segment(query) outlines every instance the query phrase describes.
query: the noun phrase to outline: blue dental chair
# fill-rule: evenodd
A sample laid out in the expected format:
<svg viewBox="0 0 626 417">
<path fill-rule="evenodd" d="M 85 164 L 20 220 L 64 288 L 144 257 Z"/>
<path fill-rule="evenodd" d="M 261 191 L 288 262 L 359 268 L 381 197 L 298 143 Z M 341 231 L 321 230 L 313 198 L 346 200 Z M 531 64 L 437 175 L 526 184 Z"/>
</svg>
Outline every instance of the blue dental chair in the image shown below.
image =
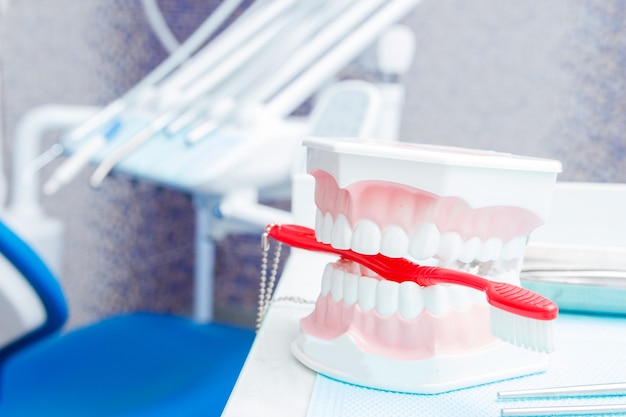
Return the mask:
<svg viewBox="0 0 626 417">
<path fill-rule="evenodd" d="M 221 414 L 254 339 L 254 331 L 218 324 L 198 324 L 184 318 L 165 314 L 137 313 L 115 317 L 66 333 L 60 333 L 68 315 L 66 302 L 58 282 L 34 251 L 0 221 L 0 302 L 0 417 L 58 416 L 69 417 L 207 416 L 217 416 Z"/>
</svg>

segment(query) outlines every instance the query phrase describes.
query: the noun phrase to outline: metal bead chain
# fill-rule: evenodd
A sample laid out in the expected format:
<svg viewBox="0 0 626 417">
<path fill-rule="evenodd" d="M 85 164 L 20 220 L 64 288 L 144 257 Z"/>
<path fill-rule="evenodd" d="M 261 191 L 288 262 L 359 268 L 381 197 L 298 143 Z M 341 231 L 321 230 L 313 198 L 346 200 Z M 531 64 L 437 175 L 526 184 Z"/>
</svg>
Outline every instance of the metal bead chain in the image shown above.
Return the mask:
<svg viewBox="0 0 626 417">
<path fill-rule="evenodd" d="M 282 247 L 282 243 L 278 242 L 275 251 L 274 258 L 273 258 L 271 271 L 267 285 L 265 295 L 265 302 L 264 304 L 266 310 L 271 301 L 275 285 L 280 261 Z"/>
<path fill-rule="evenodd" d="M 304 299 L 300 297 L 286 296 L 272 300 L 272 297 L 275 285 L 279 267 L 282 248 L 282 243 L 278 242 L 275 250 L 269 277 L 267 276 L 269 259 L 270 246 L 269 233 L 274 225 L 269 225 L 266 229 L 262 236 L 262 255 L 260 273 L 260 281 L 258 301 L 258 307 L 256 323 L 256 330 L 259 330 L 265 314 L 270 304 L 280 301 L 294 302 L 300 304 L 314 304 L 314 301 Z"/>
<path fill-rule="evenodd" d="M 262 255 L 260 277 L 260 282 L 258 302 L 258 308 L 256 324 L 256 329 L 259 329 L 267 308 L 270 304 L 275 284 L 279 266 L 282 247 L 282 243 L 278 242 L 272 262 L 271 272 L 270 273 L 269 280 L 267 276 L 270 245 L 269 240 L 269 232 L 274 225 L 267 226 L 267 228 L 262 237 Z"/>
<path fill-rule="evenodd" d="M 266 248 L 263 244 L 262 258 L 261 262 L 260 275 L 260 279 L 258 299 L 258 306 L 256 322 L 256 330 L 258 331 L 264 314 L 265 306 L 265 299 L 267 274 L 267 270 L 268 256 L 269 248 Z"/>
</svg>

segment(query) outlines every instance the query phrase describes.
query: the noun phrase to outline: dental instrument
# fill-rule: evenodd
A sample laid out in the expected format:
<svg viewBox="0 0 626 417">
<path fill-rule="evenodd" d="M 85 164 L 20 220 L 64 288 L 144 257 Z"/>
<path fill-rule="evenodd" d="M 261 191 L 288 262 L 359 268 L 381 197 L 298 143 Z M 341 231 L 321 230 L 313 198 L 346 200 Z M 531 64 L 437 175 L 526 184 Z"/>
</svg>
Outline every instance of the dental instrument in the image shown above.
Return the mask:
<svg viewBox="0 0 626 417">
<path fill-rule="evenodd" d="M 126 140 L 124 144 L 108 155 L 98 166 L 90 178 L 90 185 L 97 189 L 106 177 L 120 161 L 170 124 L 199 102 L 202 101 L 202 96 L 209 90 L 217 85 L 227 77 L 239 66 L 243 64 L 249 57 L 255 53 L 276 33 L 281 29 L 281 24 L 275 24 L 264 30 L 224 61 L 217 67 L 199 80 L 197 85 L 180 100 L 183 104 L 176 108 L 168 110 L 163 114 L 158 116 L 139 132 Z M 164 85 L 162 94 L 167 95 L 168 89 Z M 291 2 L 284 1 L 286 2 L 278 2 L 285 5 Z"/>
<path fill-rule="evenodd" d="M 234 69 L 242 63 L 271 37 L 280 27 L 274 26 L 265 31 L 263 35 L 256 38 L 232 56 L 227 65 L 221 65 L 216 73 L 212 73 L 202 81 L 203 85 L 188 94 L 182 102 L 184 104 L 173 108 L 158 116 L 153 120 L 144 128 L 128 139 L 118 148 L 105 157 L 105 158 L 98 166 L 90 178 L 90 185 L 95 188 L 98 188 L 106 177 L 119 161 L 149 140 L 156 134 L 165 128 L 188 110 L 196 105 L 203 100 L 202 94 L 208 89 L 216 85 Z"/>
<path fill-rule="evenodd" d="M 100 163 L 90 178 L 90 185 L 94 188 L 98 188 L 106 177 L 120 160 L 149 140 L 163 129 L 183 111 L 179 108 L 175 108 L 161 115 L 150 123 L 113 151 Z"/>
<path fill-rule="evenodd" d="M 397 2 L 381 6 L 382 0 L 373 0 L 350 5 L 348 1 L 331 3 L 329 10 L 322 9 L 314 16 L 306 16 L 304 4 L 294 8 L 294 0 L 275 2 L 260 2 L 264 7 L 255 4 L 190 60 L 171 73 L 155 77 L 154 73 L 146 78 L 154 80 L 151 84 L 143 80 L 140 84 L 150 86 L 141 89 L 138 95 L 131 94 L 138 89 L 132 89 L 118 105 L 113 103 L 109 106 L 117 116 L 126 108 L 145 114 L 146 110 L 137 100 L 163 109 L 147 109 L 154 118 L 145 128 L 131 138 L 116 137 L 104 150 L 100 147 L 102 137 L 85 139 L 94 141 L 90 147 L 84 142 L 75 148 L 86 147 L 79 155 L 76 151 L 68 158 L 66 172 L 61 171 L 44 190 L 49 193 L 58 190 L 63 183 L 67 183 L 90 158 L 102 158 L 90 181 L 91 186 L 98 187 L 108 173 L 124 158 L 164 129 L 166 134 L 178 133 L 199 116 L 211 118 L 209 122 L 189 137 L 197 140 L 229 122 L 237 127 L 241 124 L 252 124 L 264 117 L 274 118 L 278 123 L 299 105 L 293 97 L 294 91 L 301 97 L 310 95 L 359 52 L 359 48 L 363 49 L 382 31 L 414 6 L 418 1 Z M 274 88 L 264 90 L 266 95 L 259 103 L 245 86 L 262 85 L 261 75 L 271 73 L 270 60 L 262 54 L 279 34 L 285 34 L 284 28 L 298 26 L 289 22 L 288 16 L 297 16 L 298 10 L 308 24 L 302 24 L 297 41 L 286 43 L 292 49 L 301 44 L 301 51 L 310 51 L 309 46 L 315 46 L 316 54 L 298 54 L 289 72 L 281 72 L 284 83 L 277 83 L 272 77 Z M 292 97 L 291 104 L 282 103 L 281 114 L 273 114 L 274 97 L 285 98 L 284 92 Z M 327 64 L 306 69 L 306 62 L 325 52 L 332 48 L 322 59 Z M 251 68 L 240 68 L 244 62 L 260 64 L 267 71 L 260 71 L 256 79 Z M 355 27 L 360 38 L 350 35 L 347 46 L 342 38 Z M 172 155 L 173 146 L 161 140 L 164 147 L 171 150 L 166 155 Z M 320 69 L 324 72 L 316 76 L 310 73 Z M 317 34 L 308 42 L 307 34 Z M 146 95 L 159 95 L 150 100 Z M 214 69 L 210 67 L 223 59 Z M 306 5 L 310 10 L 315 3 Z M 122 134 L 128 135 L 128 130 L 124 129 Z M 333 40 L 340 43 L 333 47 Z M 234 158 L 226 157 L 225 162 Z M 229 120 L 232 114 L 235 120 Z"/>
<path fill-rule="evenodd" d="M 57 192 L 62 186 L 70 182 L 77 174 L 103 146 L 102 135 L 96 133 L 95 137 L 88 138 L 104 125 L 117 117 L 126 109 L 133 104 L 143 95 L 168 76 L 196 51 L 209 37 L 213 35 L 226 20 L 244 0 L 226 0 L 207 18 L 195 32 L 164 61 L 126 93 L 90 117 L 81 124 L 69 131 L 66 136 L 66 140 L 70 143 L 86 138 L 86 142 L 81 147 L 85 148 L 80 154 L 74 153 L 58 168 L 59 172 L 54 174 L 44 186 L 44 193 L 51 194 Z"/>
<path fill-rule="evenodd" d="M 620 396 L 626 395 L 626 382 L 583 385 L 552 387 L 533 389 L 528 389 L 505 391 L 501 391 L 497 393 L 498 400 L 532 399 L 549 398 L 560 398 Z M 604 405 L 555 406 L 503 408 L 501 412 L 501 416 L 523 416 L 566 415 L 578 415 L 613 414 L 626 412 L 626 404 L 606 404 Z"/>
<path fill-rule="evenodd" d="M 219 66 L 214 66 L 199 78 L 193 82 L 191 87 L 183 91 L 182 101 L 187 101 L 196 97 L 200 94 L 205 94 L 211 91 L 231 75 L 252 57 L 260 51 L 279 33 L 289 24 L 288 19 L 282 19 L 257 31 L 254 37 L 239 47 L 227 57 L 224 57 Z M 164 87 L 166 94 L 168 87 Z"/>
<path fill-rule="evenodd" d="M 230 83 L 238 86 L 240 91 L 245 87 L 249 87 L 252 91 L 246 92 L 239 101 L 261 103 L 266 101 L 315 59 L 345 35 L 383 3 L 381 0 L 354 3 L 347 11 L 340 2 L 327 11 L 322 10 L 323 14 L 313 22 L 311 30 L 300 29 L 300 40 L 304 42 L 311 31 L 324 25 L 330 18 L 334 19 L 331 24 L 303 45 L 293 58 L 289 59 L 278 71 L 278 76 L 270 75 L 270 80 L 251 84 L 247 76 L 230 79 Z M 226 120 L 210 120 L 195 127 L 188 135 L 188 143 L 194 143 L 234 118 L 232 111 Z M 171 131 L 177 132 L 187 124 L 175 121 L 176 125 Z M 293 49 L 300 42 L 293 42 L 289 49 Z M 193 84 L 193 89 L 202 88 Z M 268 59 L 264 59 L 266 63 L 271 63 Z M 303 22 L 295 21 L 301 26 Z M 251 67 L 257 68 L 258 64 Z M 187 119 L 191 116 L 183 116 Z"/>
<path fill-rule="evenodd" d="M 501 410 L 501 417 L 520 417 L 543 416 L 572 416 L 595 415 L 600 415 L 621 414 L 626 413 L 626 404 L 608 404 L 606 405 L 592 405 L 570 406 L 553 406 L 533 407 L 511 408 L 505 408 Z"/>
<path fill-rule="evenodd" d="M 72 141 L 79 140 L 86 137 L 124 110 L 132 99 L 142 91 L 145 87 L 154 86 L 168 76 L 195 52 L 209 37 L 213 35 L 232 13 L 244 0 L 225 0 L 177 50 L 121 97 L 108 105 L 95 115 L 68 133 L 67 140 Z"/>
<path fill-rule="evenodd" d="M 552 301 L 521 287 L 506 283 L 491 281 L 481 277 L 460 271 L 437 267 L 419 266 L 404 258 L 390 258 L 383 255 L 364 255 L 348 249 L 338 249 L 317 240 L 313 230 L 300 225 L 268 225 L 262 243 L 264 250 L 268 249 L 267 238 L 269 237 L 298 248 L 337 254 L 343 258 L 356 262 L 370 269 L 386 279 L 397 282 L 413 281 L 422 286 L 429 286 L 442 283 L 462 285 L 485 292 L 488 302 L 492 307 L 491 329 L 495 336 L 514 345 L 542 352 L 550 352 L 554 350 L 554 342 L 552 332 L 552 323 L 558 315 L 558 307 Z"/>
<path fill-rule="evenodd" d="M 187 126 L 192 122 L 205 113 L 205 109 L 211 107 L 211 99 L 207 97 L 204 104 L 201 104 L 187 111 L 181 115 L 173 121 L 166 127 L 165 132 L 168 136 L 173 136 L 178 134 Z"/>
<path fill-rule="evenodd" d="M 317 35 L 308 42 L 288 60 L 271 74 L 267 80 L 254 86 L 247 94 L 247 100 L 255 102 L 265 102 L 287 85 L 326 51 L 330 49 L 341 39 L 349 34 L 359 24 L 385 2 L 381 0 L 366 0 L 356 2 L 338 18 L 334 20 Z"/>
<path fill-rule="evenodd" d="M 181 93 L 185 96 L 193 95 L 199 89 L 209 92 L 213 91 L 215 97 L 214 104 L 217 110 L 211 109 L 208 116 L 199 119 L 209 119 L 205 121 L 200 121 L 191 126 L 191 132 L 184 138 L 188 144 L 192 144 L 215 131 L 223 125 L 233 121 L 238 109 L 235 102 L 238 96 L 269 68 L 275 66 L 275 62 L 285 59 L 284 55 L 297 48 L 310 33 L 308 25 L 304 24 L 303 20 L 312 16 L 318 17 L 315 9 L 322 7 L 319 3 L 307 1 L 299 4 L 288 12 L 281 20 L 266 28 L 254 40 L 258 46 L 246 52 L 239 62 L 235 61 L 232 65 L 223 64 L 220 69 L 227 77 L 219 73 L 215 74 L 209 73 Z M 177 130 L 181 129 L 180 125 Z"/>
<path fill-rule="evenodd" d="M 369 20 L 360 26 L 344 39 L 340 43 L 283 90 L 270 100 L 267 106 L 270 112 L 284 117 L 288 115 L 311 95 L 324 81 L 337 72 L 352 60 L 365 48 L 372 43 L 383 30 L 402 18 L 418 4 L 420 0 L 396 0 L 387 3 Z"/>
<path fill-rule="evenodd" d="M 310 43 L 321 36 L 321 32 L 336 21 L 345 19 L 348 12 L 348 8 L 352 6 L 354 0 L 331 1 L 317 2 L 307 7 L 299 7 L 290 23 L 291 29 L 286 35 L 276 39 L 268 48 L 272 53 L 259 54 L 246 66 L 241 68 L 236 77 L 226 81 L 219 91 L 219 95 L 234 96 L 239 98 L 243 94 L 248 101 L 263 101 L 250 96 L 252 91 L 264 84 L 278 72 L 288 65 L 295 55 L 306 49 L 310 49 Z M 277 61 L 282 64 L 277 66 Z"/>
<path fill-rule="evenodd" d="M 556 387 L 532 389 L 505 391 L 498 391 L 497 398 L 502 400 L 507 399 L 549 398 L 560 397 L 578 397 L 583 396 L 587 397 L 594 396 L 621 396 L 626 395 L 626 382 L 619 382 L 615 383 L 583 385 Z"/>
<path fill-rule="evenodd" d="M 187 62 L 163 81 L 160 87 L 165 93 L 175 93 L 195 84 L 198 78 L 218 64 L 226 57 L 268 25 L 280 20 L 285 13 L 293 6 L 294 0 L 282 0 L 271 2 L 263 7 L 259 6 L 268 2 L 254 3 L 235 23 L 227 28 L 212 41 L 194 55 L 193 59 Z"/>
<path fill-rule="evenodd" d="M 372 42 L 379 33 L 403 16 L 417 4 L 417 0 L 395 2 L 387 4 L 379 0 L 360 2 L 354 6 L 339 20 L 302 48 L 301 52 L 288 62 L 275 76 L 248 95 L 247 100 L 265 102 L 269 113 L 281 117 L 286 117 L 315 91 L 326 79 L 348 63 L 368 45 Z M 209 121 L 190 132 L 188 137 L 190 142 L 195 142 L 214 130 L 216 126 L 214 122 Z M 325 52 L 321 60 L 293 79 L 298 73 Z M 362 20 L 376 9 L 384 4 L 374 15 L 364 22 Z M 332 45 L 339 40 L 338 44 Z"/>
<path fill-rule="evenodd" d="M 34 175 L 44 167 L 50 163 L 62 154 L 64 150 L 62 145 L 58 143 L 54 144 L 47 150 L 28 163 L 24 170 L 23 175 L 26 179 L 27 178 Z"/>
<path fill-rule="evenodd" d="M 247 103 L 262 103 L 275 93 L 277 88 L 282 88 L 282 85 L 269 87 L 269 92 L 264 95 L 254 94 L 259 87 L 269 85 L 268 80 L 273 80 L 276 72 L 284 72 L 302 51 L 310 51 L 312 44 L 322 37 L 320 31 L 330 24 L 350 18 L 353 14 L 347 14 L 348 0 L 336 1 L 322 7 L 318 4 L 306 7 L 298 7 L 290 23 L 279 36 L 267 45 L 265 49 L 272 52 L 258 55 L 219 88 L 215 95 L 237 101 L 238 106 L 232 108 L 227 117 L 219 118 L 202 123 L 197 123 L 187 139 L 187 143 L 193 143 L 235 119 L 245 119 L 242 115 L 248 107 Z M 282 62 L 280 67 L 276 68 L 276 62 Z"/>
<path fill-rule="evenodd" d="M 591 397 L 622 396 L 626 395 L 626 382 L 582 385 L 552 387 L 548 387 L 533 389 L 527 389 L 504 391 L 497 392 L 497 400 L 540 399 Z M 606 405 L 557 406 L 504 408 L 501 413 L 502 416 L 530 416 L 553 415 L 587 415 L 621 413 L 626 412 L 626 404 L 609 404 Z"/>
<path fill-rule="evenodd" d="M 114 121 L 104 134 L 96 135 L 77 150 L 68 160 L 52 173 L 50 177 L 45 183 L 43 187 L 44 194 L 48 195 L 52 195 L 59 191 L 63 186 L 71 181 L 79 172 L 82 168 L 86 166 L 94 155 L 103 148 L 112 137 L 118 132 L 121 125 L 121 121 Z"/>
</svg>

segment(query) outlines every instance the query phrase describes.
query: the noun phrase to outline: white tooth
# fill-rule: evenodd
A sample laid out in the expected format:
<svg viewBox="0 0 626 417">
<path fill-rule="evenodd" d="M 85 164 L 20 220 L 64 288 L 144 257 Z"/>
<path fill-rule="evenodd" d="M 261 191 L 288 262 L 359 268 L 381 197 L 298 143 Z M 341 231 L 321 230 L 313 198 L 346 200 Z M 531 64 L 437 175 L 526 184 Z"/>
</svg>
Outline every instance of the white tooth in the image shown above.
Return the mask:
<svg viewBox="0 0 626 417">
<path fill-rule="evenodd" d="M 346 273 L 344 276 L 344 286 L 343 291 L 344 303 L 349 306 L 353 305 L 358 299 L 358 275 L 350 273 Z"/>
<path fill-rule="evenodd" d="M 522 258 L 525 247 L 526 247 L 527 237 L 523 236 L 519 236 L 511 240 L 504 245 L 502 251 L 502 258 L 505 260 L 509 260 L 517 258 Z"/>
<path fill-rule="evenodd" d="M 331 244 L 334 248 L 341 249 L 349 249 L 350 247 L 352 236 L 352 231 L 349 223 L 347 219 L 344 214 L 339 214 L 336 219 L 332 231 L 331 240 Z"/>
<path fill-rule="evenodd" d="M 375 278 L 360 277 L 358 281 L 358 301 L 360 308 L 364 311 L 368 311 L 375 307 L 376 303 L 376 289 L 378 282 Z"/>
<path fill-rule="evenodd" d="M 324 216 L 320 209 L 318 209 L 320 208 L 316 209 L 315 224 L 315 231 L 316 239 L 319 241 L 323 240 L 322 239 L 323 228 L 324 220 Z"/>
<path fill-rule="evenodd" d="M 509 270 L 507 271 L 503 271 L 502 273 L 498 274 L 497 281 L 508 283 L 510 284 L 519 286 L 520 284 L 519 274 L 514 270 Z"/>
<path fill-rule="evenodd" d="M 399 284 L 395 282 L 386 280 L 382 280 L 378 282 L 376 294 L 376 307 L 379 314 L 384 317 L 389 316 L 396 312 L 398 309 L 398 296 Z"/>
<path fill-rule="evenodd" d="M 380 248 L 380 252 L 384 255 L 395 258 L 404 256 L 407 251 L 409 242 L 408 237 L 402 228 L 398 226 L 393 225 L 388 227 L 383 231 Z"/>
<path fill-rule="evenodd" d="M 483 262 L 499 259 L 503 244 L 502 240 L 495 238 L 490 238 L 482 244 L 477 253 L 476 258 L 478 261 Z"/>
<path fill-rule="evenodd" d="M 417 284 L 411 281 L 404 281 L 399 286 L 399 302 L 398 300 L 400 314 L 407 319 L 413 319 L 420 315 L 424 307 L 422 288 Z"/>
<path fill-rule="evenodd" d="M 418 260 L 427 259 L 433 257 L 436 253 L 439 246 L 440 235 L 436 226 L 432 223 L 425 223 L 412 235 L 409 245 L 409 252 L 411 256 Z"/>
<path fill-rule="evenodd" d="M 381 241 L 381 233 L 379 227 L 372 221 L 366 219 L 362 219 L 356 225 L 352 238 L 351 249 L 358 253 L 370 255 L 376 254 L 379 252 Z"/>
<path fill-rule="evenodd" d="M 434 286 L 424 287 L 423 290 L 424 306 L 433 316 L 441 317 L 450 311 L 450 302 L 446 288 L 442 285 L 432 285 Z"/>
<path fill-rule="evenodd" d="M 491 260 L 496 260 L 500 258 L 501 256 L 502 250 L 504 245 L 502 239 L 498 238 L 491 238 L 486 242 L 491 244 L 492 245 L 492 249 L 491 249 L 493 254 Z M 488 241 L 492 241 L 491 243 Z"/>
<path fill-rule="evenodd" d="M 470 297 L 469 288 L 458 285 L 446 285 L 446 289 L 447 289 L 451 307 L 457 310 L 464 311 L 468 310 L 472 304 L 472 300 Z"/>
<path fill-rule="evenodd" d="M 446 232 L 441 234 L 440 239 L 439 247 L 437 253 L 437 257 L 447 262 L 455 261 L 460 255 L 463 243 L 461 237 L 458 233 L 452 232 Z"/>
<path fill-rule="evenodd" d="M 323 273 L 321 285 L 321 296 L 323 297 L 327 295 L 331 290 L 331 287 L 332 277 L 334 269 L 333 265 L 329 263 L 326 266 Z"/>
<path fill-rule="evenodd" d="M 337 303 L 343 299 L 343 285 L 344 287 L 343 281 L 344 273 L 340 268 L 335 268 L 332 273 L 331 278 L 331 291 L 330 289 L 332 300 Z"/>
<path fill-rule="evenodd" d="M 477 237 L 472 237 L 463 243 L 458 259 L 464 263 L 468 263 L 472 262 L 475 258 L 477 253 L 480 246 L 480 239 Z"/>
<path fill-rule="evenodd" d="M 485 293 L 482 291 L 470 288 L 468 288 L 467 291 L 471 301 L 475 304 L 480 305 L 486 305 L 488 304 Z"/>
<path fill-rule="evenodd" d="M 327 212 L 324 216 L 323 223 L 322 227 L 321 242 L 326 243 L 331 243 L 333 225 L 334 223 L 331 212 Z"/>
</svg>

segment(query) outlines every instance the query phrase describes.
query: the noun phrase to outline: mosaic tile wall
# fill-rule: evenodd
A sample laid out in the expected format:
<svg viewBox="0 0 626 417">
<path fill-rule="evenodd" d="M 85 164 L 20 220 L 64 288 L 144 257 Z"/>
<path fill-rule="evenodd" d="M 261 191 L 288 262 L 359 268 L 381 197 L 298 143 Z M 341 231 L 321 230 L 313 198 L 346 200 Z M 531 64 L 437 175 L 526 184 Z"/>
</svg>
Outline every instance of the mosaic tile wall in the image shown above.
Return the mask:
<svg viewBox="0 0 626 417">
<path fill-rule="evenodd" d="M 490 149 L 560 159 L 564 165 L 562 180 L 626 182 L 625 147 L 626 111 L 626 24 L 624 3 L 618 0 L 501 1 L 495 0 L 425 0 L 403 21 L 415 31 L 417 50 L 413 66 L 402 80 L 408 91 L 401 133 L 402 140 Z M 194 215 L 191 196 L 118 175 L 107 179 L 102 189 L 95 191 L 86 186 L 91 169 L 86 169 L 76 181 L 56 195 L 42 199 L 46 213 L 62 220 L 65 226 L 62 282 L 71 306 L 70 326 L 77 326 L 117 312 L 141 309 L 186 314 L 190 313 L 192 296 Z M 4 170 L 9 173 L 12 134 L 20 117 L 33 107 L 50 103 L 104 105 L 131 87 L 167 55 L 147 24 L 139 0 L 13 0 L 3 17 L 1 61 Z M 218 305 L 228 318 L 248 320 L 255 308 L 258 262 L 258 236 L 231 236 L 219 244 L 216 269 Z M 217 1 L 161 0 L 159 4 L 178 39 L 185 39 L 214 8 Z M 343 76 L 370 79 L 371 69 L 364 60 L 352 63 Z M 42 176 L 50 175 L 58 161 L 43 169 Z M 55 135 L 45 138 L 44 148 L 57 141 Z"/>
</svg>

